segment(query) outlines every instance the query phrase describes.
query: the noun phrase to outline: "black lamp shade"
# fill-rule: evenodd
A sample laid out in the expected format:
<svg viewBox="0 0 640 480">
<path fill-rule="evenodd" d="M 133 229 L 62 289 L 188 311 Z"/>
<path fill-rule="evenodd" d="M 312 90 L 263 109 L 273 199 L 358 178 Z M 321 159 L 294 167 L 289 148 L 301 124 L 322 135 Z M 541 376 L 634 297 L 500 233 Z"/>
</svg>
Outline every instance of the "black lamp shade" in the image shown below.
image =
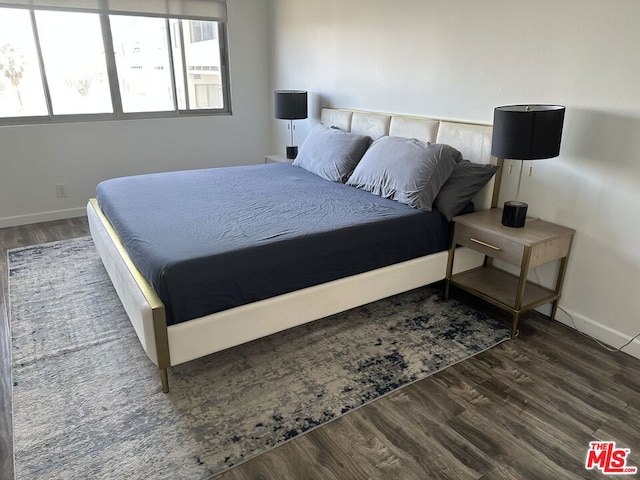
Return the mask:
<svg viewBox="0 0 640 480">
<path fill-rule="evenodd" d="M 551 158 L 559 156 L 565 110 L 565 106 L 553 105 L 510 105 L 495 108 L 494 113 L 492 147 L 491 154 L 498 158 L 522 160 L 531 160 Z"/>
<path fill-rule="evenodd" d="M 274 102 L 275 118 L 280 119 L 293 120 L 306 119 L 308 114 L 307 107 L 307 92 L 299 90 L 276 90 L 274 93 Z"/>
</svg>

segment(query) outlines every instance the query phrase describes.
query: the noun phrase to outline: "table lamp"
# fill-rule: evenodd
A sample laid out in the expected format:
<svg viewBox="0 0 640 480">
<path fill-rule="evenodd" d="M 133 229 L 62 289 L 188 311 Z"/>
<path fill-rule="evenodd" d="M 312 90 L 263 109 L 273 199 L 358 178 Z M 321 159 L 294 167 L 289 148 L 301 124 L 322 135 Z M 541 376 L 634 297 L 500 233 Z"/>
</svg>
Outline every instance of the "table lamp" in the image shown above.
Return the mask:
<svg viewBox="0 0 640 480">
<path fill-rule="evenodd" d="M 274 102 L 275 118 L 280 119 L 285 119 L 290 121 L 289 127 L 291 138 L 291 145 L 286 147 L 286 158 L 292 160 L 296 158 L 298 151 L 298 147 L 294 145 L 294 128 L 293 120 L 303 119 L 307 119 L 307 92 L 299 90 L 276 90 L 274 93 Z"/>
<path fill-rule="evenodd" d="M 520 168 L 515 201 L 508 201 L 504 203 L 502 219 L 502 224 L 509 227 L 519 228 L 524 227 L 528 205 L 519 200 L 519 194 L 524 160 L 536 160 L 557 157 L 559 154 L 565 110 L 565 106 L 555 105 L 532 105 L 512 105 L 496 107 L 494 111 L 493 132 L 491 154 L 496 157 L 504 159 L 520 160 Z"/>
</svg>

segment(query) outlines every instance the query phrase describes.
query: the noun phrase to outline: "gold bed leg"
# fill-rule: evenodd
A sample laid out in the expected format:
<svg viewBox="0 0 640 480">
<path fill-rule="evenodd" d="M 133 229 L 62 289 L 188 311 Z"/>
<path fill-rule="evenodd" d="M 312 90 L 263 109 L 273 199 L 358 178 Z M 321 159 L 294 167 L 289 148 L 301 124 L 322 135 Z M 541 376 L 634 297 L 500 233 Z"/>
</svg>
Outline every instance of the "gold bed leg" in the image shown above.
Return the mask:
<svg viewBox="0 0 640 480">
<path fill-rule="evenodd" d="M 164 393 L 168 393 L 169 391 L 168 375 L 168 371 L 167 368 L 159 368 L 160 379 L 161 379 L 162 390 Z"/>
<path fill-rule="evenodd" d="M 157 362 L 160 375 L 162 390 L 165 394 L 169 392 L 168 373 L 168 368 L 171 366 L 169 350 L 168 335 L 164 305 L 161 304 L 152 309 L 153 313 L 154 331 L 156 344 Z"/>
</svg>

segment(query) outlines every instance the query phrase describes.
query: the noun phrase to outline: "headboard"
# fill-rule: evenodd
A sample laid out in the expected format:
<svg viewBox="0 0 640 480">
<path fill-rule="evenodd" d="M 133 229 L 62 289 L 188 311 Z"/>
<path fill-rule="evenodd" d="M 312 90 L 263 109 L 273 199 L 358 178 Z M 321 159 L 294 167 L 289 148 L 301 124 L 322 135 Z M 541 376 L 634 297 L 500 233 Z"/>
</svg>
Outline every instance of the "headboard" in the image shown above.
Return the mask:
<svg viewBox="0 0 640 480">
<path fill-rule="evenodd" d="M 323 108 L 321 115 L 321 123 L 329 127 L 334 126 L 346 131 L 370 136 L 374 140 L 385 135 L 415 138 L 426 142 L 447 144 L 459 150 L 465 159 L 477 163 L 488 163 L 501 165 L 501 161 L 491 155 L 492 125 L 476 124 L 429 118 L 339 109 Z M 477 210 L 492 208 L 497 205 L 501 174 L 501 169 L 496 172 L 492 179 L 476 196 L 473 201 Z"/>
</svg>

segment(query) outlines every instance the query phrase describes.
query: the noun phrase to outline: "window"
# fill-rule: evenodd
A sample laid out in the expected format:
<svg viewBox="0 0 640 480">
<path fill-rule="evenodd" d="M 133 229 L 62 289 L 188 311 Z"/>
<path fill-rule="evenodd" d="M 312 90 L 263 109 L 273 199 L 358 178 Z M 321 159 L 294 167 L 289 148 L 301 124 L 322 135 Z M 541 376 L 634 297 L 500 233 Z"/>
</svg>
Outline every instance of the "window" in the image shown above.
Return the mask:
<svg viewBox="0 0 640 480">
<path fill-rule="evenodd" d="M 217 36 L 210 38 L 203 36 L 198 40 L 193 40 L 193 35 L 187 36 L 187 32 L 195 32 L 194 24 L 200 24 L 197 31 L 203 32 L 208 31 L 214 31 L 216 26 L 214 22 L 209 22 L 182 20 L 182 27 L 184 42 L 184 66 L 186 74 L 187 90 L 189 105 L 191 109 L 211 109 L 222 108 L 224 102 L 222 94 L 222 85 L 220 47 Z M 204 96 L 198 92 L 207 91 Z"/>
<path fill-rule="evenodd" d="M 174 109 L 174 101 L 169 52 L 167 41 L 166 20 L 158 18 L 119 16 L 110 16 L 112 34 L 123 112 L 165 111 Z"/>
<path fill-rule="evenodd" d="M 64 4 L 71 8 L 77 3 L 82 12 L 49 8 L 49 0 L 29 0 L 29 8 L 7 7 L 9 0 L 0 0 L 0 125 L 96 119 L 117 119 L 225 113 L 230 113 L 228 71 L 225 60 L 226 38 L 225 33 L 226 5 L 224 0 L 177 0 L 173 2 L 117 2 L 118 13 L 105 10 L 92 11 L 86 5 L 107 3 L 82 0 L 66 0 Z M 125 11 L 128 7 L 173 8 L 179 4 L 180 15 L 208 16 L 211 20 L 172 17 L 170 12 L 147 11 L 143 12 Z"/>
<path fill-rule="evenodd" d="M 47 115 L 47 108 L 36 46 L 31 29 L 31 21 L 29 12 L 25 10 L 0 9 L 0 117 L 19 117 L 43 115 Z"/>
<path fill-rule="evenodd" d="M 112 113 L 113 109 L 111 100 L 105 56 L 100 26 L 100 17 L 96 14 L 47 11 L 37 11 L 35 15 L 48 87 L 51 97 L 53 115 L 68 114 Z"/>
</svg>

